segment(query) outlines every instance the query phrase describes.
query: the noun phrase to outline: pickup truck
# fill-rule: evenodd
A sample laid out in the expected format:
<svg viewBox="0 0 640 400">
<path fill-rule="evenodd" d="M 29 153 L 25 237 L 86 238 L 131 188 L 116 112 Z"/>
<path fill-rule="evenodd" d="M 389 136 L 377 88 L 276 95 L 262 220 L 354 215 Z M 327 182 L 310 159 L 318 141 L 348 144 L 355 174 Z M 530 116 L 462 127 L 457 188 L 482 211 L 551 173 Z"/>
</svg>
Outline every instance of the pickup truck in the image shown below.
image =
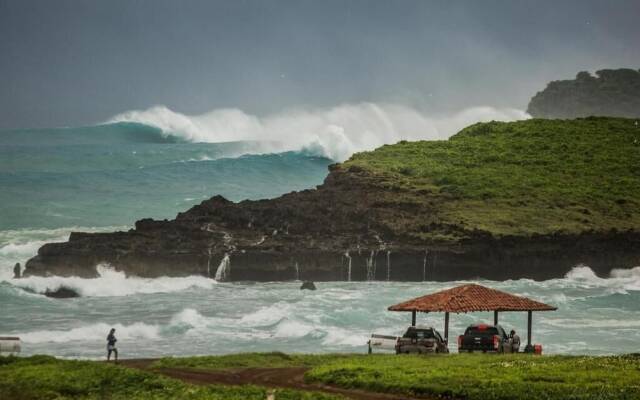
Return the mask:
<svg viewBox="0 0 640 400">
<path fill-rule="evenodd" d="M 449 351 L 446 343 L 438 331 L 432 327 L 416 326 L 410 326 L 406 331 L 402 337 L 389 336 L 373 334 L 369 342 L 369 353 L 371 353 L 373 348 L 395 350 L 396 354 L 407 354 L 412 353 L 416 354 L 437 353 L 448 353 Z"/>
<path fill-rule="evenodd" d="M 396 346 L 396 354 L 404 354 L 415 353 L 419 354 L 428 353 L 449 353 L 447 344 L 437 330 L 431 327 L 411 326 L 407 330 L 403 336 L 398 339 Z"/>
<path fill-rule="evenodd" d="M 460 353 L 465 352 L 474 352 L 474 351 L 503 353 L 510 349 L 508 336 L 505 330 L 499 325 L 475 324 L 468 327 L 463 335 L 458 336 L 458 350 Z"/>
</svg>

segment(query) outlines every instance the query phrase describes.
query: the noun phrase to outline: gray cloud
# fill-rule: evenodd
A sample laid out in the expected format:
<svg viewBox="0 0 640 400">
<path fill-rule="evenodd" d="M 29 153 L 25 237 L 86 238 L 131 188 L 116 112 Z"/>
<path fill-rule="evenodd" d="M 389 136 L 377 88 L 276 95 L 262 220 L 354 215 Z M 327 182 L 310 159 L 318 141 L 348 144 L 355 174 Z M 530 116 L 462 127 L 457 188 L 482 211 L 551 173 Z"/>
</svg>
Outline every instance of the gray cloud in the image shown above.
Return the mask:
<svg viewBox="0 0 640 400">
<path fill-rule="evenodd" d="M 329 107 L 339 104 L 365 101 L 397 103 L 435 112 L 455 110 L 476 105 L 524 108 L 529 98 L 550 80 L 573 77 L 578 70 L 623 67 L 640 68 L 640 24 L 636 23 L 640 10 L 639 1 L 395 1 L 167 1 L 163 0 L 71 1 L 0 0 L 0 128 L 78 125 L 102 121 L 120 112 L 162 104 L 184 113 L 197 114 L 221 107 L 236 107 L 261 116 L 294 107 Z"/>
</svg>

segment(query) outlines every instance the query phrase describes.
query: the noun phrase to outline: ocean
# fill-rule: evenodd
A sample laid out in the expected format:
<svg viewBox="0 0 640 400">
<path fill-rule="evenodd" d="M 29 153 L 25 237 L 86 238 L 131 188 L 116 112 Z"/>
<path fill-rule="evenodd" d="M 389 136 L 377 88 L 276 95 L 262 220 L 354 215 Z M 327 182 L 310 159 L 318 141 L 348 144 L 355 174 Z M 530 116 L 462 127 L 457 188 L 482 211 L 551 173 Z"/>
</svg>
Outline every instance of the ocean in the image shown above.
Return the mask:
<svg viewBox="0 0 640 400">
<path fill-rule="evenodd" d="M 128 278 L 106 266 L 99 266 L 101 277 L 94 279 L 43 277 L 12 279 L 13 264 L 26 262 L 45 242 L 66 240 L 71 231 L 99 232 L 130 228 L 137 219 L 148 217 L 166 219 L 218 193 L 232 200 L 271 198 L 295 190 L 310 189 L 323 182 L 329 164 L 344 159 L 354 151 L 369 150 L 381 144 L 404 138 L 392 129 L 407 112 L 366 106 L 299 116 L 284 124 L 284 116 L 256 122 L 261 135 L 234 135 L 242 141 L 226 141 L 220 136 L 204 137 L 207 128 L 222 123 L 211 116 L 193 120 L 189 129 L 171 123 L 149 122 L 149 112 L 123 115 L 103 124 L 88 127 L 2 131 L 0 139 L 0 335 L 21 336 L 24 354 L 46 354 L 74 358 L 103 358 L 108 330 L 115 326 L 121 357 L 150 357 L 170 355 L 218 354 L 252 351 L 319 352 L 366 352 L 366 338 L 372 333 L 401 334 L 410 322 L 410 314 L 387 312 L 387 307 L 400 301 L 462 283 L 458 282 L 319 282 L 317 291 L 299 291 L 300 282 L 257 283 L 253 282 L 221 283 L 202 277 L 142 279 Z M 614 271 L 610 277 L 598 277 L 586 266 L 576 266 L 566 277 L 542 282 L 523 280 L 501 282 L 481 281 L 485 285 L 538 299 L 559 307 L 555 312 L 534 313 L 534 342 L 543 344 L 546 354 L 605 354 L 637 352 L 640 339 L 640 268 Z M 427 126 L 442 126 L 443 122 L 423 122 L 427 140 L 446 137 L 471 121 L 496 117 L 496 113 L 477 119 L 477 113 L 458 114 L 452 129 L 429 131 Z M 451 315 L 451 349 L 455 351 L 455 338 L 471 322 L 492 321 L 492 313 Z M 526 337 L 526 313 L 503 313 L 500 323 Z M 62 286 L 73 288 L 81 294 L 80 298 L 58 300 L 36 293 Z M 385 135 L 353 120 L 353 114 L 384 119 Z M 418 322 L 443 330 L 443 315 L 430 314 L 418 316 Z M 272 130 L 292 132 L 297 129 L 304 133 L 303 138 L 271 134 Z M 343 111 L 346 116 L 342 124 L 327 124 L 325 120 L 339 118 Z M 248 126 L 235 121 L 230 130 Z M 365 133 L 355 137 L 349 133 L 356 129 Z M 413 113 L 404 123 L 416 122 Z"/>
</svg>

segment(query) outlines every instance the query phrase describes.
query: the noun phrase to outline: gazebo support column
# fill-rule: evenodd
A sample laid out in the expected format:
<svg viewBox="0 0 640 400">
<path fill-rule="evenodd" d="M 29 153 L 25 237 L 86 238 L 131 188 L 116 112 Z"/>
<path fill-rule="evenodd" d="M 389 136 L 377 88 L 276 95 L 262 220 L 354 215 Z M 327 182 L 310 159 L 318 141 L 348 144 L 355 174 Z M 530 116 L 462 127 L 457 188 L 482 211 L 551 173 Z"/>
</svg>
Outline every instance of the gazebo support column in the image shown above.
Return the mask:
<svg viewBox="0 0 640 400">
<path fill-rule="evenodd" d="M 416 310 L 413 310 L 412 313 L 412 322 L 411 326 L 416 326 Z"/>
<path fill-rule="evenodd" d="M 532 342 L 532 311 L 528 311 L 528 320 L 527 327 L 528 325 L 527 332 L 527 347 L 529 347 L 530 349 Z"/>
<path fill-rule="evenodd" d="M 498 323 L 498 311 L 494 311 L 494 325 L 497 325 Z"/>
<path fill-rule="evenodd" d="M 449 322 L 449 312 L 445 312 L 445 320 L 444 335 L 444 339 L 447 344 L 448 344 L 448 340 Z"/>
</svg>

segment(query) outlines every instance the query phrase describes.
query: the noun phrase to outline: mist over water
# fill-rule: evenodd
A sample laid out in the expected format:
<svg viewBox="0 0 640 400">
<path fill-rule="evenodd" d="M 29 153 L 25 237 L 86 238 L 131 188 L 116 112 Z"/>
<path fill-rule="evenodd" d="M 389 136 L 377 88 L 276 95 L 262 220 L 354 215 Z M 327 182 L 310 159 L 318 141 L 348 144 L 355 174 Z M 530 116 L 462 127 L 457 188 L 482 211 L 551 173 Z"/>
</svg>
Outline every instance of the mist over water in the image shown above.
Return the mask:
<svg viewBox="0 0 640 400">
<path fill-rule="evenodd" d="M 300 282 L 266 283 L 222 283 L 200 276 L 148 279 L 128 277 L 102 264 L 99 279 L 48 277 L 12 279 L 14 263 L 29 260 L 45 242 L 67 241 L 70 231 L 98 232 L 130 229 L 134 221 L 143 217 L 168 218 L 217 193 L 234 200 L 268 198 L 322 184 L 330 163 L 348 158 L 354 151 L 363 151 L 400 140 L 443 140 L 469 124 L 480 121 L 526 119 L 524 111 L 477 107 L 446 115 L 430 115 L 402 105 L 364 103 L 341 105 L 325 109 L 288 111 L 260 117 L 236 109 L 221 109 L 197 116 L 188 116 L 160 107 L 117 115 L 107 124 L 85 127 L 0 132 L 0 276 L 0 334 L 21 336 L 24 354 L 44 353 L 67 357 L 95 358 L 103 356 L 108 328 L 116 327 L 122 357 L 136 357 L 280 350 L 290 352 L 364 352 L 370 333 L 401 334 L 411 320 L 409 314 L 386 312 L 388 306 L 406 299 L 462 283 L 336 282 L 318 283 L 319 291 L 299 291 Z M 532 297 L 559 307 L 558 312 L 534 313 L 534 338 L 548 353 L 597 354 L 638 351 L 640 310 L 640 269 L 614 270 L 610 277 L 598 277 L 586 266 L 577 266 L 565 278 L 541 282 L 526 280 L 482 283 L 496 288 Z M 493 320 L 489 313 L 452 315 L 450 342 L 455 352 L 455 337 L 471 322 Z M 501 323 L 525 335 L 526 313 L 503 313 Z M 63 287 L 74 289 L 83 297 L 56 301 L 38 293 Z M 442 315 L 419 315 L 419 322 L 442 329 Z"/>
</svg>

